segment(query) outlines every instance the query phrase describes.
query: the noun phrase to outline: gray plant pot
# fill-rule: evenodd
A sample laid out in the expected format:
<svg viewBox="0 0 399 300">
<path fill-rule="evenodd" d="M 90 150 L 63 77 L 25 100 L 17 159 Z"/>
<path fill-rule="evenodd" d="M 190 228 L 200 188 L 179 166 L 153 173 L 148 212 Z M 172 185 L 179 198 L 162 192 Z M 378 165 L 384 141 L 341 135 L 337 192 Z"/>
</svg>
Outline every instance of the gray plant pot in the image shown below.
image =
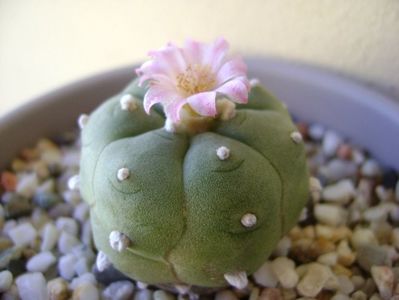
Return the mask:
<svg viewBox="0 0 399 300">
<path fill-rule="evenodd" d="M 250 72 L 250 76 L 258 78 L 269 90 L 286 103 L 293 114 L 300 119 L 311 122 L 317 122 L 336 130 L 353 142 L 369 150 L 382 164 L 393 167 L 399 170 L 399 106 L 392 100 L 356 82 L 313 67 L 278 60 L 263 58 L 246 58 Z M 4 167 L 17 152 L 24 147 L 33 144 L 38 138 L 46 136 L 50 137 L 76 127 L 76 120 L 81 113 L 88 113 L 100 103 L 119 90 L 133 78 L 135 66 L 129 66 L 78 81 L 36 99 L 0 119 L 0 170 Z"/>
</svg>

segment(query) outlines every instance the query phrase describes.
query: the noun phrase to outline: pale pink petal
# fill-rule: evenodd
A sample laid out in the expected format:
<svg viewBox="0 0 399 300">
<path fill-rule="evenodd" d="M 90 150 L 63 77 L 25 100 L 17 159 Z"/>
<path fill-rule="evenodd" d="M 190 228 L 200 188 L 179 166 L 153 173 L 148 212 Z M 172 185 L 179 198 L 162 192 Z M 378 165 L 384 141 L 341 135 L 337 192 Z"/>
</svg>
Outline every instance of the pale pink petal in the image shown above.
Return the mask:
<svg viewBox="0 0 399 300">
<path fill-rule="evenodd" d="M 180 111 L 185 104 L 187 103 L 187 99 L 181 98 L 177 98 L 170 102 L 171 103 L 164 104 L 164 110 L 166 117 L 171 119 L 173 123 L 178 123 L 180 120 Z"/>
<path fill-rule="evenodd" d="M 246 76 L 247 70 L 246 64 L 244 62 L 241 58 L 236 57 L 228 61 L 222 65 L 217 74 L 217 79 L 218 85 L 221 85 L 226 82 L 236 77 Z"/>
<path fill-rule="evenodd" d="M 168 102 L 166 101 L 171 101 L 175 96 L 173 92 L 165 88 L 153 86 L 149 88 L 144 97 L 143 104 L 145 110 L 147 114 L 149 114 L 151 108 L 154 104 Z"/>
<path fill-rule="evenodd" d="M 204 52 L 204 48 L 205 48 L 204 44 L 190 39 L 187 39 L 184 44 L 183 50 L 183 54 L 187 63 L 191 65 L 200 64 L 202 63 L 202 57 Z"/>
<path fill-rule="evenodd" d="M 187 102 L 193 109 L 195 111 L 199 114 L 203 116 L 214 116 L 217 114 L 216 103 L 216 92 L 212 91 L 210 92 L 204 92 L 197 94 L 191 96 L 187 98 Z"/>
<path fill-rule="evenodd" d="M 219 69 L 225 57 L 229 47 L 227 41 L 222 38 L 219 38 L 214 41 L 214 43 L 208 46 L 205 51 L 203 59 L 203 64 L 211 66 L 212 70 L 215 72 Z"/>
<path fill-rule="evenodd" d="M 185 71 L 187 67 L 187 64 L 182 54 L 182 50 L 179 48 L 170 45 L 165 47 L 160 50 L 154 51 L 150 51 L 148 54 L 153 57 L 155 63 L 161 65 L 158 67 L 167 70 L 168 75 L 175 76 Z"/>
<path fill-rule="evenodd" d="M 248 99 L 248 95 L 250 86 L 248 80 L 244 77 L 240 77 L 238 78 L 237 78 L 227 82 L 220 87 L 216 89 L 216 91 L 225 95 L 233 101 L 239 103 L 247 103 Z"/>
</svg>

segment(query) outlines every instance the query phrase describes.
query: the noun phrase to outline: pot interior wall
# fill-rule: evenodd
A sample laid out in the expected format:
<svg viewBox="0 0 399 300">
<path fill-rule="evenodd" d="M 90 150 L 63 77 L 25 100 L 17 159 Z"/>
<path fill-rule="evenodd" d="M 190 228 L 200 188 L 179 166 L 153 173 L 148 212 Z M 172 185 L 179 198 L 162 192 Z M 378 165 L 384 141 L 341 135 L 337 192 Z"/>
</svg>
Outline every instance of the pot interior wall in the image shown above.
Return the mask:
<svg viewBox="0 0 399 300">
<path fill-rule="evenodd" d="M 289 109 L 297 118 L 311 122 L 318 122 L 338 131 L 345 137 L 366 148 L 383 164 L 399 169 L 399 107 L 390 99 L 355 82 L 312 67 L 266 58 L 247 58 L 248 67 L 251 77 L 256 77 L 273 93 L 287 104 Z M 132 79 L 134 66 L 129 66 L 82 80 L 38 98 L 0 119 L 0 134 L 1 142 L 0 169 L 4 168 L 20 149 L 33 144 L 40 137 L 50 137 L 76 127 L 76 120 L 81 113 L 88 113 L 100 103 L 118 91 L 128 82 Z"/>
</svg>

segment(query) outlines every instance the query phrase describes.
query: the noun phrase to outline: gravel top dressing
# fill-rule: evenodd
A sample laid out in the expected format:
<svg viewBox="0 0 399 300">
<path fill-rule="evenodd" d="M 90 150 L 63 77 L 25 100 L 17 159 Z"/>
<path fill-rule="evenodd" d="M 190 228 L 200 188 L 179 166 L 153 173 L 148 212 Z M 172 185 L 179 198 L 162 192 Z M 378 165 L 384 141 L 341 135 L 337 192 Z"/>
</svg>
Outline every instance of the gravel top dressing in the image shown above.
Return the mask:
<svg viewBox="0 0 399 300">
<path fill-rule="evenodd" d="M 84 300 L 105 299 L 214 299 L 332 299 L 336 300 L 355 299 L 399 299 L 399 227 L 399 193 L 398 174 L 390 170 L 385 170 L 364 151 L 344 140 L 340 135 L 317 124 L 310 125 L 298 123 L 298 128 L 305 140 L 309 167 L 312 175 L 311 186 L 311 196 L 298 224 L 282 239 L 267 262 L 251 277 L 247 288 L 240 290 L 230 288 L 211 290 L 205 295 L 199 295 L 182 287 L 174 294 L 169 290 L 130 280 L 107 263 L 106 258 L 97 252 L 93 244 L 89 216 L 89 207 L 83 202 L 79 193 L 79 169 L 80 145 L 76 133 L 65 134 L 53 141 L 41 139 L 34 148 L 24 149 L 10 164 L 10 168 L 1 172 L 0 239 L 0 287 L 1 299 L 80 299 Z"/>
</svg>

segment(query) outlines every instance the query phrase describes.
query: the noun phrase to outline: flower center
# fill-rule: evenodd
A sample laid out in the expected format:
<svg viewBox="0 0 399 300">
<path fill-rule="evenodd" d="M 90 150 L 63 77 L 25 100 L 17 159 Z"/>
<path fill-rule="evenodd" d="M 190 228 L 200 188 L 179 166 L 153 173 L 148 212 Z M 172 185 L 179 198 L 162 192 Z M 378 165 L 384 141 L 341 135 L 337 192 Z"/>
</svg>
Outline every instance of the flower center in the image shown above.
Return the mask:
<svg viewBox="0 0 399 300">
<path fill-rule="evenodd" d="M 184 96 L 188 96 L 202 92 L 211 90 L 215 87 L 216 83 L 216 79 L 214 74 L 213 74 L 209 65 L 202 65 L 196 64 L 194 65 L 189 65 L 186 69 L 184 73 L 178 74 L 176 79 L 177 81 L 177 88 Z"/>
</svg>

